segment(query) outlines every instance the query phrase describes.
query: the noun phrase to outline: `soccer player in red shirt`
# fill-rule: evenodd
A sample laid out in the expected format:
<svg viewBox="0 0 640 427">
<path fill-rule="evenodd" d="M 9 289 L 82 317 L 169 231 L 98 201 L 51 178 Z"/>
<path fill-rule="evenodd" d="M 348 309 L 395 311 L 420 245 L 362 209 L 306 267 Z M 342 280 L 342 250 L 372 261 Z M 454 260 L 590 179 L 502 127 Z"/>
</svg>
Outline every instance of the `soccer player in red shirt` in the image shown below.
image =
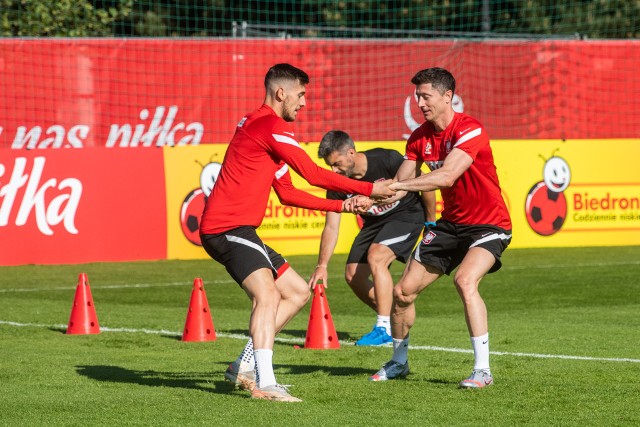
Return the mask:
<svg viewBox="0 0 640 427">
<path fill-rule="evenodd" d="M 511 220 L 501 192 L 488 136 L 485 128 L 475 119 L 465 114 L 454 112 L 452 102 L 455 89 L 455 80 L 451 73 L 441 68 L 430 68 L 418 72 L 411 80 L 416 87 L 417 103 L 427 121 L 414 131 L 407 142 L 405 160 L 397 174 L 398 181 L 389 187 L 399 191 L 391 200 L 400 197 L 407 192 L 441 190 L 444 206 L 442 217 L 434 228 L 426 231 L 402 277 L 394 289 L 394 301 L 392 315 L 393 357 L 369 380 L 380 381 L 406 376 L 409 372 L 408 357 L 409 332 L 415 321 L 415 299 L 429 285 L 445 274 L 449 275 L 457 267 L 454 277 L 454 284 L 463 303 L 466 321 L 474 352 L 474 367 L 471 375 L 458 384 L 463 388 L 480 388 L 493 384 L 489 363 L 489 341 L 486 306 L 478 291 L 481 279 L 487 274 L 498 270 L 501 266 L 500 258 L 511 239 Z M 431 172 L 419 176 L 416 172 L 426 162 Z"/>
<path fill-rule="evenodd" d="M 228 148 L 218 177 L 204 208 L 200 228 L 203 247 L 212 258 L 221 263 L 252 300 L 252 309 L 249 328 L 250 339 L 239 358 L 230 365 L 224 377 L 242 388 L 251 390 L 253 398 L 281 401 L 297 402 L 301 400 L 290 395 L 285 387 L 276 382 L 272 364 L 274 335 L 305 305 L 309 297 L 309 287 L 306 281 L 293 270 L 282 256 L 263 243 L 256 233 L 264 217 L 271 187 L 275 191 L 281 203 L 311 209 L 338 212 L 346 211 L 353 212 L 359 198 L 352 201 L 330 200 L 319 198 L 293 187 L 288 167 L 291 167 L 311 184 L 330 190 L 341 191 L 373 197 L 390 197 L 396 192 L 388 189 L 391 180 L 372 184 L 347 178 L 317 166 L 296 141 L 294 128 L 292 124 L 301 108 L 305 107 L 305 95 L 309 77 L 305 72 L 289 64 L 277 64 L 270 68 L 265 77 L 266 96 L 263 105 L 240 120 Z"/>
</svg>

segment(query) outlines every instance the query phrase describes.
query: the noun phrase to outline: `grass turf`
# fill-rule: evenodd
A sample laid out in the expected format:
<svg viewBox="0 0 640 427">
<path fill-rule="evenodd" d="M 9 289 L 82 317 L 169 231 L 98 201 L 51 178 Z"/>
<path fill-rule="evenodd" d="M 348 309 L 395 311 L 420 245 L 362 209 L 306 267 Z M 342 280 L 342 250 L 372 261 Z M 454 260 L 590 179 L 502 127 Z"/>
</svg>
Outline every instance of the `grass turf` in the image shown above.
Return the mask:
<svg viewBox="0 0 640 427">
<path fill-rule="evenodd" d="M 412 425 L 640 425 L 640 315 L 640 247 L 608 247 L 604 248 L 510 249 L 505 253 L 503 270 L 484 279 L 481 290 L 489 311 L 494 386 L 484 390 L 459 390 L 456 384 L 472 370 L 472 356 L 461 305 L 450 279 L 445 277 L 424 291 L 417 302 L 417 321 L 411 333 L 410 374 L 406 380 L 372 383 L 366 378 L 391 356 L 390 348 L 358 348 L 350 344 L 372 328 L 376 315 L 354 297 L 342 279 L 344 256 L 333 256 L 327 296 L 342 348 L 336 350 L 295 349 L 305 338 L 310 304 L 285 328 L 273 351 L 277 380 L 292 385 L 291 392 L 305 401 L 297 405 L 250 400 L 248 392 L 235 391 L 222 380 L 224 370 L 244 346 L 251 303 L 220 266 L 211 261 L 173 261 L 47 266 L 0 267 L 0 391 L 2 398 L 0 425 L 288 425 L 384 426 L 393 424 Z M 188 343 L 180 341 L 194 277 L 203 278 L 218 337 L 216 342 Z M 98 335 L 64 335 L 79 272 L 87 272 L 102 332 Z M 288 258 L 295 269 L 306 278 L 317 261 L 313 255 Z M 391 270 L 397 280 L 403 265 L 395 264 Z"/>
</svg>

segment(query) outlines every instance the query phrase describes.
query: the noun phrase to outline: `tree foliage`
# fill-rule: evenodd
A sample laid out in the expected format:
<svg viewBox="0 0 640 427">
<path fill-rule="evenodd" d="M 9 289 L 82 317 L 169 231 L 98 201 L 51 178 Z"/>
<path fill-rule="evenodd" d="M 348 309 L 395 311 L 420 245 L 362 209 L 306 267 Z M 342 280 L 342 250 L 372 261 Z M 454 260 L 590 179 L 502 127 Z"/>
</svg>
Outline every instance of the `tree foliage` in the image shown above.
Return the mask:
<svg viewBox="0 0 640 427">
<path fill-rule="evenodd" d="M 255 27 L 250 36 L 272 36 L 285 32 L 292 37 L 457 37 L 525 35 L 550 36 L 575 35 L 591 38 L 640 38 L 640 0 L 566 0 L 561 2 L 547 0 L 273 0 L 0 0 L 0 28 L 3 36 L 106 36 L 131 37 L 231 37 L 234 23 L 246 22 Z"/>
<path fill-rule="evenodd" d="M 0 34 L 5 37 L 75 37 L 108 36 L 113 35 L 112 24 L 116 20 L 125 18 L 129 14 L 133 0 L 120 0 L 113 7 L 105 8 L 96 8 L 91 1 L 83 0 L 0 0 Z"/>
</svg>

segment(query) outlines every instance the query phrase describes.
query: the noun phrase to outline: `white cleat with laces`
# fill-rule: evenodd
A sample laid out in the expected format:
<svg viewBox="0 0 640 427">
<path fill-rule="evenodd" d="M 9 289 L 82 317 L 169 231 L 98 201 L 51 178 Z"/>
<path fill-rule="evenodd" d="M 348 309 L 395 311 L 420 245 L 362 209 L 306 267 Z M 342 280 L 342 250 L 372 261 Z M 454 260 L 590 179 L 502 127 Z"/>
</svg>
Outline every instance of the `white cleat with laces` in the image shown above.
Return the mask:
<svg viewBox="0 0 640 427">
<path fill-rule="evenodd" d="M 384 381 L 393 379 L 402 378 L 406 377 L 409 373 L 409 367 L 408 360 L 405 364 L 401 364 L 393 360 L 388 361 L 390 362 L 385 363 L 381 369 L 370 377 L 369 378 L 370 381 Z"/>
<path fill-rule="evenodd" d="M 489 386 L 493 384 L 493 379 L 489 371 L 481 370 L 474 370 L 469 377 L 460 382 L 459 385 L 460 388 L 471 389 L 483 388 Z"/>
</svg>

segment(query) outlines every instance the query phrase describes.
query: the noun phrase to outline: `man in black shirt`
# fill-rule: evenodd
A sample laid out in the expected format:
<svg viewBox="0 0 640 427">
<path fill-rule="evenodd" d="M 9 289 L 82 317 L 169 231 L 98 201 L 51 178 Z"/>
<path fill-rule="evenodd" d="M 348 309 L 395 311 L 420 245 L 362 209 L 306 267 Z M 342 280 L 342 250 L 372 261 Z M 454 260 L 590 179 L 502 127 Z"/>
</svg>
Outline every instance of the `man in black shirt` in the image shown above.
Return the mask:
<svg viewBox="0 0 640 427">
<path fill-rule="evenodd" d="M 390 316 L 393 299 L 393 280 L 389 270 L 391 263 L 396 260 L 406 263 L 423 228 L 435 225 L 435 196 L 432 191 L 420 195 L 412 192 L 398 201 L 385 205 L 374 205 L 362 216 L 363 226 L 353 243 L 345 269 L 345 278 L 355 295 L 377 312 L 377 321 L 372 331 L 358 340 L 355 345 L 374 346 L 392 342 L 390 327 Z M 318 155 L 337 173 L 353 179 L 371 182 L 394 178 L 398 169 L 405 159 L 397 150 L 377 148 L 357 153 L 353 139 L 344 131 L 332 130 L 325 134 L 319 146 Z M 341 213 L 327 212 L 325 226 L 322 234 L 317 266 L 309 281 L 312 288 L 320 281 L 328 285 L 327 267 L 337 242 L 341 217 Z M 327 199 L 347 200 L 351 194 L 327 191 Z"/>
</svg>

